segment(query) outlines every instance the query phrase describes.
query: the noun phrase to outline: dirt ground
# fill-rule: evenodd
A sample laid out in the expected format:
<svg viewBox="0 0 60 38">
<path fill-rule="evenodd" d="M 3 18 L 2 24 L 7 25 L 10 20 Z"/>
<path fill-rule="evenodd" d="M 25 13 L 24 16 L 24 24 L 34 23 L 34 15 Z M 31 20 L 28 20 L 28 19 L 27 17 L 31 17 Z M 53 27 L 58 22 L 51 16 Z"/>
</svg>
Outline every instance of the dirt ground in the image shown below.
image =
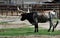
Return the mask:
<svg viewBox="0 0 60 38">
<path fill-rule="evenodd" d="M 60 38 L 60 35 L 53 36 L 43 35 L 32 35 L 28 36 L 2 36 L 4 37 L 0 36 L 0 38 Z"/>
</svg>

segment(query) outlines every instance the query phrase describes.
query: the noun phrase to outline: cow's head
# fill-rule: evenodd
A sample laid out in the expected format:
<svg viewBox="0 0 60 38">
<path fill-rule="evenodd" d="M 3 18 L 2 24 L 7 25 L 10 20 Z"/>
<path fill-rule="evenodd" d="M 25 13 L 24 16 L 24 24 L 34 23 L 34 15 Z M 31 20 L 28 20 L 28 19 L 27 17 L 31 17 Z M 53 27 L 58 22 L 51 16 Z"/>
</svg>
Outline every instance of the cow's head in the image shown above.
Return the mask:
<svg viewBox="0 0 60 38">
<path fill-rule="evenodd" d="M 21 14 L 21 21 L 24 21 L 26 18 L 26 13 L 22 13 L 24 14 Z"/>
</svg>

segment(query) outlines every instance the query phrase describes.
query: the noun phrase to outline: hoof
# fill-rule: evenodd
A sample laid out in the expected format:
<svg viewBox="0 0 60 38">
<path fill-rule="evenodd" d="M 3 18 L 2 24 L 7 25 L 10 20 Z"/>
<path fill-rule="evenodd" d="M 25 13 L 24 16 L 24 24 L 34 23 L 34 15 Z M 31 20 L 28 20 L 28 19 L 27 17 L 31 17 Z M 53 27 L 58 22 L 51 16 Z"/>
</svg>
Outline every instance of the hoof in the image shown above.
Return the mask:
<svg viewBox="0 0 60 38">
<path fill-rule="evenodd" d="M 54 32 L 53 30 L 52 32 Z"/>
<path fill-rule="evenodd" d="M 39 31 L 34 31 L 35 33 Z"/>
<path fill-rule="evenodd" d="M 50 30 L 47 31 L 50 32 Z"/>
<path fill-rule="evenodd" d="M 51 31 L 54 32 L 54 29 Z"/>
</svg>

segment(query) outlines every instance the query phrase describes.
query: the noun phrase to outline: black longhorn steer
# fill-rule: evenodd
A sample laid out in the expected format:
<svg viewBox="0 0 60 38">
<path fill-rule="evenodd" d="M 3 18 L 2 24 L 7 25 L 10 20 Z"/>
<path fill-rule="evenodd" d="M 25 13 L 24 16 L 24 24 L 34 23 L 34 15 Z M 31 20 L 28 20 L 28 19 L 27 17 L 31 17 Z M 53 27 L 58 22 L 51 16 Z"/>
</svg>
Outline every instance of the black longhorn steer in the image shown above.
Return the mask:
<svg viewBox="0 0 60 38">
<path fill-rule="evenodd" d="M 50 25 L 50 29 L 49 27 L 48 32 L 50 31 L 52 26 L 53 26 L 52 32 L 53 30 L 54 32 L 54 27 L 55 29 L 58 23 L 58 20 L 55 25 L 53 25 L 52 20 L 50 13 L 49 14 L 49 18 L 46 16 L 42 15 L 38 15 L 38 13 L 36 12 L 32 12 L 30 13 L 25 13 L 21 14 L 22 18 L 21 16 L 21 21 L 28 20 L 31 24 L 35 25 L 35 31 L 33 32 L 38 32 L 38 23 L 44 23 L 48 21 L 49 21 Z"/>
</svg>

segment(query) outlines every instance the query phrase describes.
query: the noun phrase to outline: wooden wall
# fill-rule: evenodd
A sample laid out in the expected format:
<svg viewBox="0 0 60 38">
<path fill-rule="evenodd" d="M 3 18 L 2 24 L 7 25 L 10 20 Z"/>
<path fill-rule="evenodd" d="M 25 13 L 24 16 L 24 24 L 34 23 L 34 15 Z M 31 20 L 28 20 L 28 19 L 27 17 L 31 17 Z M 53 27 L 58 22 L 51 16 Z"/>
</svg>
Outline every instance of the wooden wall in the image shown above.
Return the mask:
<svg viewBox="0 0 60 38">
<path fill-rule="evenodd" d="M 18 16 L 20 13 L 17 11 L 12 11 L 4 10 L 0 10 L 0 15 L 5 16 Z"/>
</svg>

